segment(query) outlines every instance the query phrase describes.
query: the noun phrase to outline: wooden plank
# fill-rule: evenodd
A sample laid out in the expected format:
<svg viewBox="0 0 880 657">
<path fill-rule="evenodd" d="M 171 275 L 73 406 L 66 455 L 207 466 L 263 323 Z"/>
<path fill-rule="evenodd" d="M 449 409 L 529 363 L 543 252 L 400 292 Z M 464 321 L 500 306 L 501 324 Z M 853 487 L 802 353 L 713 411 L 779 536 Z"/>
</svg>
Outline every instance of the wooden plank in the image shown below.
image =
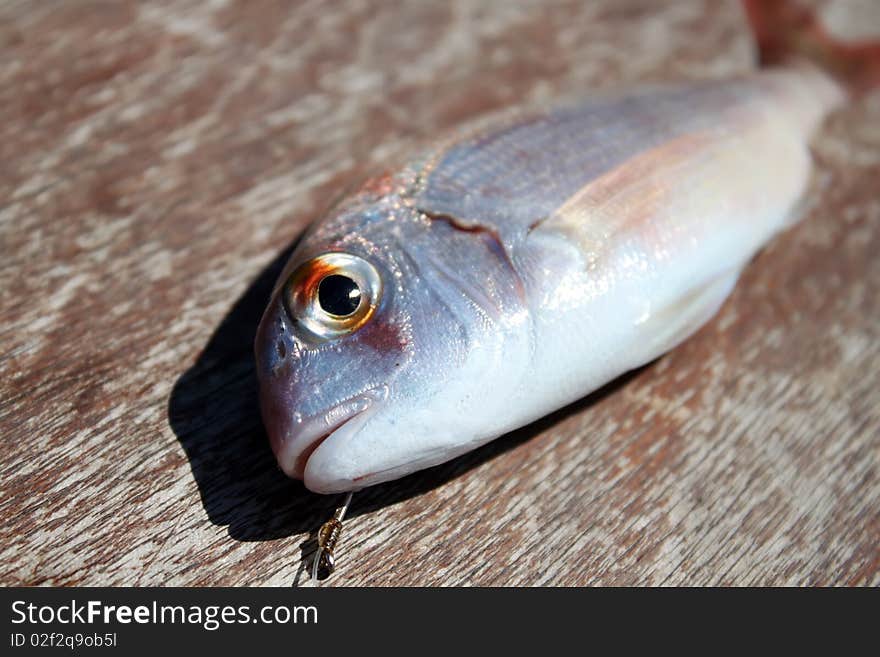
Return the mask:
<svg viewBox="0 0 880 657">
<path fill-rule="evenodd" d="M 751 67 L 751 38 L 734 2 L 472 2 L 448 3 L 280 3 L 5 3 L 0 9 L 0 317 L 0 434 L 3 438 L 0 582 L 7 584 L 290 584 L 300 580 L 301 554 L 338 499 L 316 496 L 279 474 L 266 444 L 255 403 L 251 340 L 285 247 L 340 193 L 378 167 L 383 157 L 486 110 L 619 83 L 728 75 Z M 880 103 L 876 94 L 836 114 L 816 141 L 817 172 L 803 222 L 759 254 L 717 319 L 679 349 L 595 395 L 456 461 L 356 495 L 332 582 L 351 585 L 678 584 L 879 584 L 880 580 L 880 217 Z M 835 9 L 835 26 L 862 23 Z"/>
</svg>

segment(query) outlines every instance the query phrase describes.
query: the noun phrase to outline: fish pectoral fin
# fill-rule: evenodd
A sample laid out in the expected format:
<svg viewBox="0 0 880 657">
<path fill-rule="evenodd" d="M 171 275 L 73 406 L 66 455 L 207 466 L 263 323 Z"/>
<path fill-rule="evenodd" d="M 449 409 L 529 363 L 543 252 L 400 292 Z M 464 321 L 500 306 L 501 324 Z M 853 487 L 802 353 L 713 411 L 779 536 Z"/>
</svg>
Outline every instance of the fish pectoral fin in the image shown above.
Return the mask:
<svg viewBox="0 0 880 657">
<path fill-rule="evenodd" d="M 644 364 L 670 350 L 695 333 L 716 313 L 733 289 L 742 269 L 738 269 L 723 272 L 680 295 L 668 303 L 660 306 L 650 312 L 648 316 L 637 322 L 637 328 L 643 340 L 644 354 L 639 365 Z"/>
</svg>

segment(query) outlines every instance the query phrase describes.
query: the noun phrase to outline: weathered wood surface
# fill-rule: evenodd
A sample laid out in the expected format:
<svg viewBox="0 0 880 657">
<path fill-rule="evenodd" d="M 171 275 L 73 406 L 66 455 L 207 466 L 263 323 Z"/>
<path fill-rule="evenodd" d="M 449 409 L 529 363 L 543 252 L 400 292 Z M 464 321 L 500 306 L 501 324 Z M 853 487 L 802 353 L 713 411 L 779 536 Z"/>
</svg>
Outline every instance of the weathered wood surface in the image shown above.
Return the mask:
<svg viewBox="0 0 880 657">
<path fill-rule="evenodd" d="M 0 241 L 2 516 L 0 582 L 8 584 L 290 584 L 297 581 L 308 539 L 339 499 L 314 496 L 276 470 L 257 416 L 251 348 L 253 334 L 281 255 L 310 220 L 393 149 L 424 138 L 485 110 L 618 83 L 727 75 L 751 67 L 751 40 L 736 3 L 631 1 L 528 3 L 524 2 L 251 3 L 15 2 L 0 5 Z M 680 349 L 570 408 L 449 464 L 356 495 L 333 582 L 340 584 L 880 584 L 880 96 L 874 94 L 835 115 L 815 143 L 817 170 L 804 221 L 759 255 L 718 317 Z M 838 6 L 827 17 L 837 28 L 864 25 Z"/>
</svg>

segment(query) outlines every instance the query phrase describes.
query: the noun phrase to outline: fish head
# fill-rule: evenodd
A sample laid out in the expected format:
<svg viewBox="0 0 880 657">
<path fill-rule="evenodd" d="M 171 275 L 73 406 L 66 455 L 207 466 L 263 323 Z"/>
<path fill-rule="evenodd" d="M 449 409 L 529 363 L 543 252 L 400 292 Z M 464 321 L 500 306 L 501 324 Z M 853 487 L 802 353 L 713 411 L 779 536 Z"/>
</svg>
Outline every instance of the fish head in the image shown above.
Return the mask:
<svg viewBox="0 0 880 657">
<path fill-rule="evenodd" d="M 417 211 L 386 200 L 366 207 L 356 205 L 320 223 L 301 241 L 282 274 L 260 324 L 255 345 L 262 416 L 274 452 L 282 471 L 319 493 L 352 491 L 442 462 L 474 447 L 477 441 L 488 439 L 480 414 L 495 412 L 486 399 L 487 392 L 495 400 L 509 381 L 498 365 L 504 357 L 512 309 L 486 299 L 508 292 L 494 283 L 486 294 L 485 267 L 474 267 L 488 247 L 470 234 L 430 222 Z"/>
</svg>

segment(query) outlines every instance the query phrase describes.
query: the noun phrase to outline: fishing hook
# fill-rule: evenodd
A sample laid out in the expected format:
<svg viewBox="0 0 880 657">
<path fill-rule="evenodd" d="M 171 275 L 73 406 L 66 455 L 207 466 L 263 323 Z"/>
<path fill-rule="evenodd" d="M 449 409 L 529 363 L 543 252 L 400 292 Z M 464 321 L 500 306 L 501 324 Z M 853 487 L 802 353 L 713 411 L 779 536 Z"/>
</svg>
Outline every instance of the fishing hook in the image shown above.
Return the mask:
<svg viewBox="0 0 880 657">
<path fill-rule="evenodd" d="M 317 539 L 318 547 L 312 564 L 311 577 L 313 581 L 317 582 L 320 568 L 327 571 L 328 575 L 332 573 L 335 567 L 334 550 L 342 533 L 342 523 L 352 499 L 353 492 L 349 492 L 346 497 L 344 503 L 336 509 L 332 518 L 323 524 L 318 532 Z"/>
</svg>

